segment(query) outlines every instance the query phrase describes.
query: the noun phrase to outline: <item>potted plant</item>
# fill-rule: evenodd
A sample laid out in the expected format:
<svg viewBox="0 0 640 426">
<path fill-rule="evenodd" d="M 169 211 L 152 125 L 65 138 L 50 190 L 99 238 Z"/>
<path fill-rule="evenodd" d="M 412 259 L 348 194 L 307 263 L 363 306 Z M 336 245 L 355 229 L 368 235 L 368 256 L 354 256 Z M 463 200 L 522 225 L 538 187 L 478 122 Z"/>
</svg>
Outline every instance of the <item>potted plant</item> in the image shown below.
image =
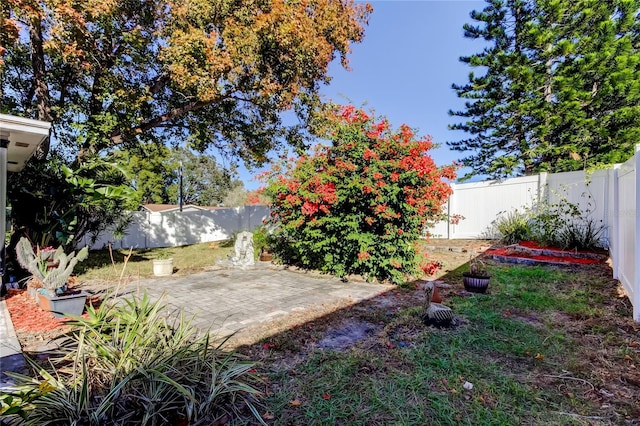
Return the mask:
<svg viewBox="0 0 640 426">
<path fill-rule="evenodd" d="M 77 253 L 65 254 L 62 247 L 42 249 L 38 247 L 35 252 L 28 239 L 22 237 L 16 247 L 17 262 L 26 270 L 32 274 L 32 283 L 31 288 L 37 288 L 36 292 L 40 306 L 44 309 L 53 312 L 55 317 L 61 317 L 65 314 L 78 315 L 82 314 L 86 300 L 87 293 L 82 291 L 72 291 L 68 289 L 68 282 L 75 266 L 79 262 L 85 260 L 88 256 L 88 248 L 84 247 Z"/>
<path fill-rule="evenodd" d="M 253 231 L 253 244 L 255 248 L 257 255 L 258 260 L 265 262 L 271 261 L 273 258 L 273 254 L 270 248 L 271 238 L 270 230 L 265 226 L 261 226 Z"/>
<path fill-rule="evenodd" d="M 463 283 L 466 290 L 475 293 L 485 293 L 488 287 L 490 280 L 490 276 L 486 269 L 486 265 L 477 257 L 471 257 L 469 264 L 471 269 L 467 272 L 463 272 Z"/>
<path fill-rule="evenodd" d="M 173 271 L 173 258 L 169 256 L 169 253 L 162 251 L 157 254 L 155 259 L 153 259 L 153 271 L 155 276 L 167 276 L 172 275 Z"/>
</svg>

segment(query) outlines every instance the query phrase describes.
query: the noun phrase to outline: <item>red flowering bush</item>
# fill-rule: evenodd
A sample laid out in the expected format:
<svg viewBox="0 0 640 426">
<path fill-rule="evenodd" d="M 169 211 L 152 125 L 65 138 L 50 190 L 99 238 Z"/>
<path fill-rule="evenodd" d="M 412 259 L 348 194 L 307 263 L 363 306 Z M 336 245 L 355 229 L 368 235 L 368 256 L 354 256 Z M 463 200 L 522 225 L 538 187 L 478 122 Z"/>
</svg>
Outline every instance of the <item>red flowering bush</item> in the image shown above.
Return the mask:
<svg viewBox="0 0 640 426">
<path fill-rule="evenodd" d="M 290 160 L 287 166 L 274 168 L 263 176 L 266 184 L 262 191 L 272 200 L 270 222 L 275 225 L 275 252 L 285 262 L 344 276 L 348 274 L 361 274 L 366 277 L 403 283 L 407 275 L 432 271 L 434 263 L 421 258 L 417 250 L 417 244 L 426 223 L 439 220 L 442 216 L 442 207 L 452 191 L 446 181 L 455 178 L 454 166 L 438 167 L 427 153 L 433 146 L 429 137 L 418 138 L 410 127 L 402 125 L 399 130 L 393 130 L 386 119 L 377 119 L 352 106 L 346 106 L 335 110 L 330 116 L 329 135 L 331 145 L 317 147 L 313 154 Z"/>
</svg>

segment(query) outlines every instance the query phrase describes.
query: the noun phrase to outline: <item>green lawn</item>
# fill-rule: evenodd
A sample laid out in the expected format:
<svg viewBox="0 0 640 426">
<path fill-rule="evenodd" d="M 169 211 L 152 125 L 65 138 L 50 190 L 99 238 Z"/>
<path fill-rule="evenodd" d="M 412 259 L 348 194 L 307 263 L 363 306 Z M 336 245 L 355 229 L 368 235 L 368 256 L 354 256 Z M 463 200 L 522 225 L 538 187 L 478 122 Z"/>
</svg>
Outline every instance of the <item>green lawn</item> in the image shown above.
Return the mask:
<svg viewBox="0 0 640 426">
<path fill-rule="evenodd" d="M 257 373 L 262 377 L 264 398 L 261 411 L 267 423 L 275 425 L 406 425 L 426 424 L 515 425 L 525 424 L 544 425 L 629 424 L 640 417 L 640 326 L 631 320 L 631 306 L 628 299 L 619 296 L 619 284 L 611 278 L 611 270 L 605 265 L 569 268 L 496 264 L 488 261 L 492 276 L 489 293 L 485 295 L 468 294 L 463 290 L 461 275 L 464 265 L 440 278 L 452 287 L 439 290 L 457 317 L 457 327 L 446 329 L 427 327 L 421 321 L 422 292 L 408 288 L 396 288 L 379 300 L 368 301 L 306 323 L 293 324 L 288 330 L 237 350 L 258 363 Z M 133 252 L 123 276 L 131 278 L 152 276 L 152 260 L 162 251 L 173 257 L 177 275 L 197 272 L 230 254 L 233 244 L 227 243 L 213 249 L 208 244 Z M 114 252 L 115 268 L 108 252 L 95 252 L 78 268 L 80 280 L 118 280 L 126 251 Z M 345 349 L 321 349 L 319 343 L 347 323 L 367 324 L 369 332 L 364 340 L 355 341 Z M 474 386 L 469 391 L 462 386 L 467 382 Z"/>
<path fill-rule="evenodd" d="M 292 329 L 240 351 L 261 362 L 260 373 L 265 380 L 266 404 L 263 411 L 273 425 L 422 425 L 619 424 L 640 418 L 640 327 L 632 322 L 629 301 L 619 298 L 608 268 L 604 266 L 575 269 L 489 264 L 493 275 L 489 295 L 471 295 L 463 291 L 459 268 L 442 278 L 453 287 L 443 290 L 446 304 L 453 308 L 459 320 L 459 326 L 448 329 L 426 327 L 420 322 L 421 293 L 408 289 L 397 289 L 389 296 L 397 302 L 393 306 L 369 302 Z M 359 321 L 374 326 L 368 337 L 343 350 L 319 349 L 318 342 L 346 321 Z M 465 381 L 474 385 L 472 390 L 463 389 Z"/>
<path fill-rule="evenodd" d="M 79 281 L 102 281 L 113 284 L 117 283 L 121 275 L 126 279 L 148 278 L 153 276 L 153 258 L 172 257 L 175 274 L 185 275 L 202 271 L 205 267 L 214 265 L 217 260 L 226 258 L 233 250 L 233 241 L 223 241 L 219 243 L 205 243 L 186 246 L 150 249 L 119 250 L 115 250 L 111 253 L 107 250 L 91 251 L 87 260 L 78 264 L 75 269 Z M 130 255 L 125 268 L 125 258 Z"/>
</svg>

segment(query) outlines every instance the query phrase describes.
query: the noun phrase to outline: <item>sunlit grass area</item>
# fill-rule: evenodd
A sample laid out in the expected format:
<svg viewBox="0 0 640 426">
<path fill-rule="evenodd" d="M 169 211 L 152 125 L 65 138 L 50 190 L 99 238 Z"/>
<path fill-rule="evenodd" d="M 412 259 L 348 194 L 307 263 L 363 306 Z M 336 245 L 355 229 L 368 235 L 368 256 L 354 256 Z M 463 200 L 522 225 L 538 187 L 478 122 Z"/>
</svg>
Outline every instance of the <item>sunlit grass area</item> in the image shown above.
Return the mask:
<svg viewBox="0 0 640 426">
<path fill-rule="evenodd" d="M 107 250 L 91 251 L 88 259 L 76 267 L 77 277 L 80 282 L 94 280 L 117 283 L 121 276 L 125 278 L 148 278 L 153 276 L 153 259 L 166 258 L 173 258 L 174 274 L 185 275 L 201 271 L 207 267 L 213 266 L 218 260 L 226 258 L 233 250 L 233 241 L 223 241 L 218 243 L 205 243 L 186 246 L 150 249 L 134 249 L 130 251 L 123 249 L 111 251 Z"/>
</svg>

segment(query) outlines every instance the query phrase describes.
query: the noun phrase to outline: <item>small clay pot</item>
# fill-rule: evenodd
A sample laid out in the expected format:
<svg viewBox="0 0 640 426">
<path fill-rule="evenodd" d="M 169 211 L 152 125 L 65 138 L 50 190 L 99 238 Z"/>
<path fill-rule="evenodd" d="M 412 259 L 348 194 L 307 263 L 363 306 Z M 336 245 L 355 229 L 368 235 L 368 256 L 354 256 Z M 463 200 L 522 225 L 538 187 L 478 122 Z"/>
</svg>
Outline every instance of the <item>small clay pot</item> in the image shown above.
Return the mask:
<svg viewBox="0 0 640 426">
<path fill-rule="evenodd" d="M 434 290 L 431 301 L 434 303 L 441 303 L 443 299 L 439 293 L 438 288 L 438 287 L 434 282 Z"/>
<path fill-rule="evenodd" d="M 261 252 L 259 256 L 259 260 L 262 261 L 271 261 L 273 256 L 272 257 L 272 253 L 268 252 L 268 250 L 264 247 L 262 247 Z"/>
</svg>

